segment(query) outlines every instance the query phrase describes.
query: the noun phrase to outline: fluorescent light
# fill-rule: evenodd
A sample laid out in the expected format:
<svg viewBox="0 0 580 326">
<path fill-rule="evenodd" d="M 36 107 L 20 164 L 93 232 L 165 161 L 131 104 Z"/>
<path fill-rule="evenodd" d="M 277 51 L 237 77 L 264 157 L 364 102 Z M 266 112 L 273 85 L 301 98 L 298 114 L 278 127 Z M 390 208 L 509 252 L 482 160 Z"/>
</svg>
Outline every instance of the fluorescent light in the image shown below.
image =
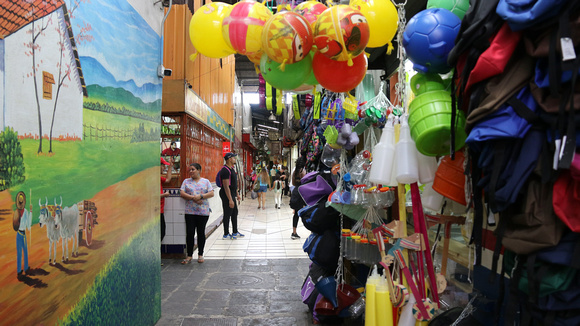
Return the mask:
<svg viewBox="0 0 580 326">
<path fill-rule="evenodd" d="M 261 124 L 257 124 L 256 126 L 265 128 L 275 130 L 279 130 L 279 128 L 269 126 Z"/>
</svg>

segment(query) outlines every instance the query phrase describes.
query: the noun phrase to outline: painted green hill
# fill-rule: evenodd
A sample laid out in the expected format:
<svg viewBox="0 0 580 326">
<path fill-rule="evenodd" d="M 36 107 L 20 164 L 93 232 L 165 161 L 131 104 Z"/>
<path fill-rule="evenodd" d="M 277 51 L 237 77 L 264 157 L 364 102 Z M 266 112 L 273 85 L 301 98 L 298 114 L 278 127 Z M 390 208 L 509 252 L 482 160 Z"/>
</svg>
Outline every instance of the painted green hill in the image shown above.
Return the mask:
<svg viewBox="0 0 580 326">
<path fill-rule="evenodd" d="M 161 108 L 161 100 L 157 100 L 149 103 L 145 103 L 139 98 L 135 96 L 130 92 L 122 88 L 104 87 L 97 85 L 88 85 L 87 89 L 89 96 L 84 102 L 96 102 L 105 103 L 119 108 L 124 107 L 129 110 L 136 111 L 151 116 L 159 115 Z"/>
</svg>

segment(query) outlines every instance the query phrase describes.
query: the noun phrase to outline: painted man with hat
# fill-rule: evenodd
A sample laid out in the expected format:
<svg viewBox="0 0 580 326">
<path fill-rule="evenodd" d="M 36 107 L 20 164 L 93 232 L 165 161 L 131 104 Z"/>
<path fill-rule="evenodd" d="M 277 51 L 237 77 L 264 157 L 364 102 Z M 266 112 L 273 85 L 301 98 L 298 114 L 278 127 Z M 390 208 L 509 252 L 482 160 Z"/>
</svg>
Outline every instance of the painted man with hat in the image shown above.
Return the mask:
<svg viewBox="0 0 580 326">
<path fill-rule="evenodd" d="M 13 216 L 13 227 L 16 232 L 17 258 L 17 273 L 19 277 L 23 272 L 27 273 L 29 269 L 28 260 L 28 254 L 26 233 L 26 229 L 31 230 L 32 212 L 32 204 L 30 204 L 30 211 L 27 211 L 25 207 L 26 203 L 26 197 L 24 192 L 21 191 L 17 193 L 15 200 L 16 204 L 16 210 Z"/>
</svg>

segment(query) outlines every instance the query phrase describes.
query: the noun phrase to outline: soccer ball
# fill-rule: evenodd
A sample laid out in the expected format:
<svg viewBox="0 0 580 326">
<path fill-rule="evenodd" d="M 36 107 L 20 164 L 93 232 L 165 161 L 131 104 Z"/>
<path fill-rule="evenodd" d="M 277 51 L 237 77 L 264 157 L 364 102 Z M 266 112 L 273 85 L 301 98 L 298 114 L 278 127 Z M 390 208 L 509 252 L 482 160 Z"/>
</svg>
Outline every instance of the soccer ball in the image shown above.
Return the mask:
<svg viewBox="0 0 580 326">
<path fill-rule="evenodd" d="M 455 39 L 460 29 L 461 21 L 456 15 L 445 9 L 439 8 L 433 8 L 421 11 L 411 18 L 405 29 L 403 36 L 403 46 L 409 59 L 413 62 L 415 70 L 425 73 L 431 72 L 440 74 L 449 72 L 451 68 L 447 63 L 447 58 L 449 53 L 454 46 Z"/>
<path fill-rule="evenodd" d="M 428 0 L 426 7 L 427 9 L 436 8 L 441 8 L 446 9 L 450 11 L 456 15 L 462 20 L 470 6 L 469 0 Z"/>
</svg>

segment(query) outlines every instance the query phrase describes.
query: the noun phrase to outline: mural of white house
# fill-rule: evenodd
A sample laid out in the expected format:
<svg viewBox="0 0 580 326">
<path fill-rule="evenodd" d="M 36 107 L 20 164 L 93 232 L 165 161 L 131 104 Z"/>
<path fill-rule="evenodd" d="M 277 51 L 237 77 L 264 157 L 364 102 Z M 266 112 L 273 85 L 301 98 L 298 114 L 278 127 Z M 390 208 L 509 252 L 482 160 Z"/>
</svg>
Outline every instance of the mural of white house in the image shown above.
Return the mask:
<svg viewBox="0 0 580 326">
<path fill-rule="evenodd" d="M 2 116 L 0 116 L 0 127 L 11 126 L 19 135 L 57 139 L 60 137 L 82 139 L 82 108 L 83 96 L 87 95 L 66 5 L 62 0 L 54 0 L 31 3 L 26 1 L 11 4 L 0 17 L 0 87 L 0 105 L 2 105 Z"/>
</svg>

